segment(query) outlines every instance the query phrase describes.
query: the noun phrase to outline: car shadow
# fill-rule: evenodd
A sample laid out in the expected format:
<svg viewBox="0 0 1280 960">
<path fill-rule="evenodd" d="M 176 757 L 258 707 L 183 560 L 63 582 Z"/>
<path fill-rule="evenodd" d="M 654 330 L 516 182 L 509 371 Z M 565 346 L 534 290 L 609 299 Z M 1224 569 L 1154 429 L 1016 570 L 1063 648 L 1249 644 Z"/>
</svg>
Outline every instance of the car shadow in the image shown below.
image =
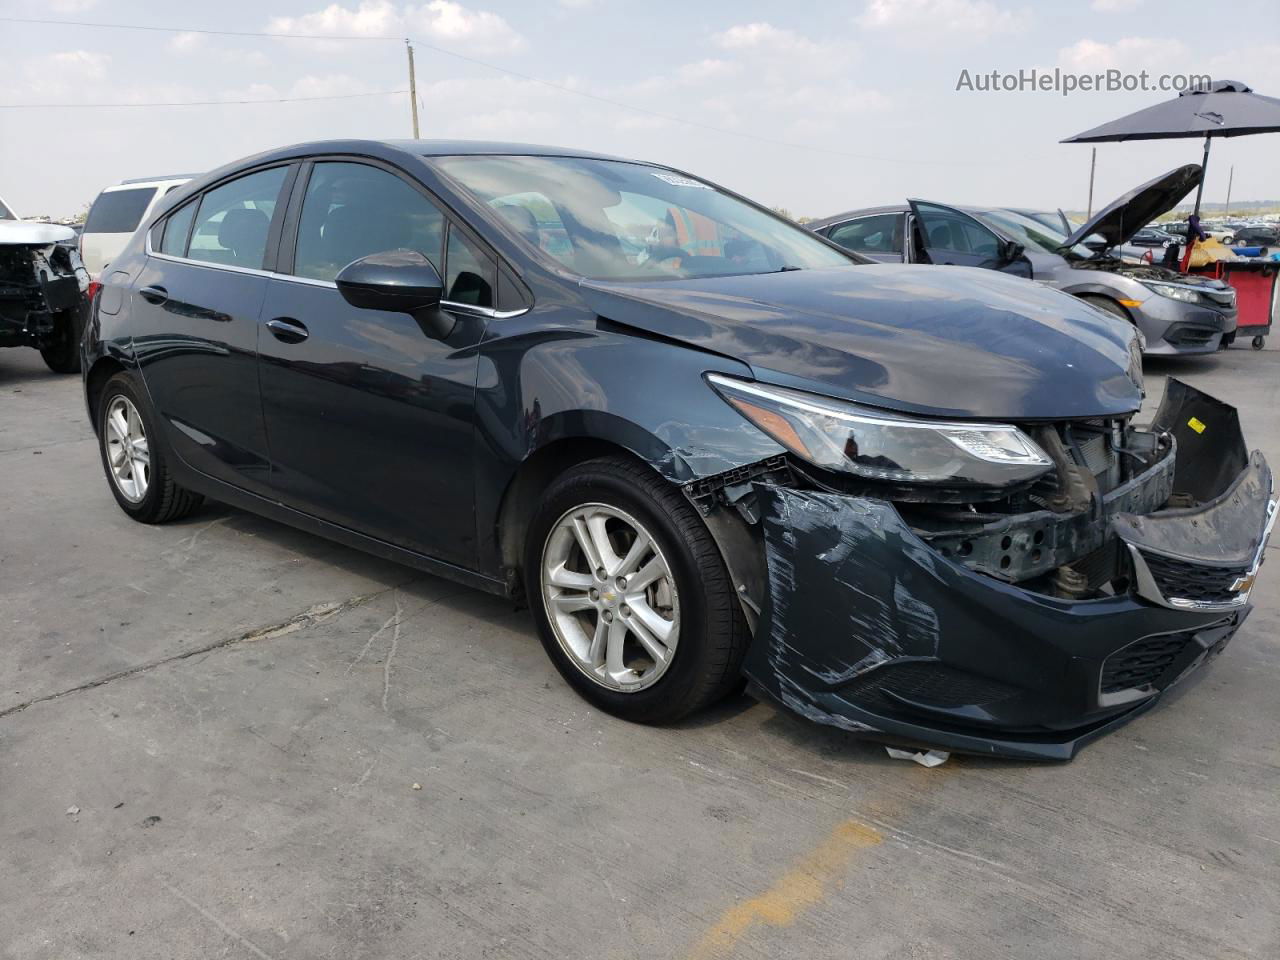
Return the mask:
<svg viewBox="0 0 1280 960">
<path fill-rule="evenodd" d="M 79 379 L 78 375 L 59 374 L 49 370 L 37 350 L 27 347 L 0 348 L 0 389 L 28 384 L 64 381 L 78 389 Z"/>
</svg>

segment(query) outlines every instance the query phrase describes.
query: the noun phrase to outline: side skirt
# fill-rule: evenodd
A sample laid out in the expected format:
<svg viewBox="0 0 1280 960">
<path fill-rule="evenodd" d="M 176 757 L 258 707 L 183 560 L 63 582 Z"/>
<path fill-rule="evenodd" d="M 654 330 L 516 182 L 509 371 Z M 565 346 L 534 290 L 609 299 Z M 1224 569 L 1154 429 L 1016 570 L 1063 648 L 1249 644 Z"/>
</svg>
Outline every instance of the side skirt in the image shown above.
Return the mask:
<svg viewBox="0 0 1280 960">
<path fill-rule="evenodd" d="M 192 469 L 178 457 L 170 455 L 180 485 L 209 498 L 325 538 L 379 557 L 488 593 L 506 597 L 511 594 L 505 582 L 386 542 L 312 516 L 281 503 L 252 494 Z"/>
</svg>

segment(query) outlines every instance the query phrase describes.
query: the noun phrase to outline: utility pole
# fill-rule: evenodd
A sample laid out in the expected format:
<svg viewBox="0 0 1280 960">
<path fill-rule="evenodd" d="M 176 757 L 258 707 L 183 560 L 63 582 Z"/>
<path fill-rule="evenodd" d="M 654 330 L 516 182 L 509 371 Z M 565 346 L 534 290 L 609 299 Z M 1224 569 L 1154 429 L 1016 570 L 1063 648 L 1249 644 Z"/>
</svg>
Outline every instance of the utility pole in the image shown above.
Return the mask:
<svg viewBox="0 0 1280 960">
<path fill-rule="evenodd" d="M 405 40 L 408 59 L 409 83 L 409 94 L 411 103 L 412 133 L 414 139 L 419 139 L 419 123 L 414 58 L 414 52 L 410 41 L 407 37 Z"/>
<path fill-rule="evenodd" d="M 1224 211 L 1224 220 L 1229 216 L 1229 209 L 1234 171 L 1234 166 L 1232 165 L 1230 169 L 1226 200 Z"/>
<path fill-rule="evenodd" d="M 1096 165 L 1096 154 L 1097 148 L 1093 147 L 1091 153 L 1091 162 L 1089 184 L 1087 220 L 1091 218 L 1094 189 L 1094 184 Z"/>
</svg>

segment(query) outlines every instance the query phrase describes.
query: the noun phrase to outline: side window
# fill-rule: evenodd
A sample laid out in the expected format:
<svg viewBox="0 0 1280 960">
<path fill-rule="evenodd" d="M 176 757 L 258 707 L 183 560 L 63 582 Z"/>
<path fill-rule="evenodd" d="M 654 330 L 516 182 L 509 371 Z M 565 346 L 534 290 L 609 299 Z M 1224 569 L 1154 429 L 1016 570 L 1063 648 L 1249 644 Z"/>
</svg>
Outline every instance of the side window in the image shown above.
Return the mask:
<svg viewBox="0 0 1280 960">
<path fill-rule="evenodd" d="M 446 259 L 445 300 L 457 303 L 485 307 L 494 307 L 495 266 L 488 255 L 473 245 L 459 229 L 450 228 Z"/>
<path fill-rule="evenodd" d="M 262 268 L 271 219 L 287 172 L 287 167 L 278 167 L 240 177 L 206 192 L 201 198 L 187 254 L 193 260 L 258 269 Z"/>
<path fill-rule="evenodd" d="M 154 187 L 103 191 L 95 200 L 86 218 L 84 232 L 92 234 L 109 233 L 131 233 L 136 230 L 157 191 Z"/>
<path fill-rule="evenodd" d="M 332 280 L 347 264 L 372 254 L 401 249 L 416 250 L 440 269 L 444 227 L 444 215 L 429 199 L 397 176 L 366 164 L 346 162 L 322 162 L 314 164 L 303 202 L 296 245 L 294 275 L 311 279 Z"/>
<path fill-rule="evenodd" d="M 159 252 L 174 256 L 185 256 L 188 236 L 190 231 L 191 224 L 196 212 L 197 201 L 191 201 L 167 217 L 163 225 L 163 232 L 159 246 Z"/>
<path fill-rule="evenodd" d="M 852 251 L 885 254 L 901 253 L 902 247 L 903 214 L 891 213 L 862 217 L 834 227 L 828 234 L 830 240 Z"/>
<path fill-rule="evenodd" d="M 918 225 L 923 231 L 922 239 L 929 250 L 934 252 L 960 254 L 991 259 L 999 259 L 1001 248 L 999 238 L 990 230 L 971 217 L 952 209 L 917 202 L 916 207 L 919 213 Z"/>
</svg>

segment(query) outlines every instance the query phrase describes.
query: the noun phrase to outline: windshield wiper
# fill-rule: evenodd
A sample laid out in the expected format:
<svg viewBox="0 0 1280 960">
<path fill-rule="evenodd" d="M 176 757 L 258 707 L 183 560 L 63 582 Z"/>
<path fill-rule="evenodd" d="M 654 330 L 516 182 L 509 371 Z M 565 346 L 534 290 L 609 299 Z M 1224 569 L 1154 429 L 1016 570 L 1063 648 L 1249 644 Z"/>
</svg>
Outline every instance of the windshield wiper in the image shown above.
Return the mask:
<svg viewBox="0 0 1280 960">
<path fill-rule="evenodd" d="M 805 268 L 795 265 L 784 265 L 774 272 L 778 273 L 785 272 L 790 272 L 803 270 Z"/>
</svg>

